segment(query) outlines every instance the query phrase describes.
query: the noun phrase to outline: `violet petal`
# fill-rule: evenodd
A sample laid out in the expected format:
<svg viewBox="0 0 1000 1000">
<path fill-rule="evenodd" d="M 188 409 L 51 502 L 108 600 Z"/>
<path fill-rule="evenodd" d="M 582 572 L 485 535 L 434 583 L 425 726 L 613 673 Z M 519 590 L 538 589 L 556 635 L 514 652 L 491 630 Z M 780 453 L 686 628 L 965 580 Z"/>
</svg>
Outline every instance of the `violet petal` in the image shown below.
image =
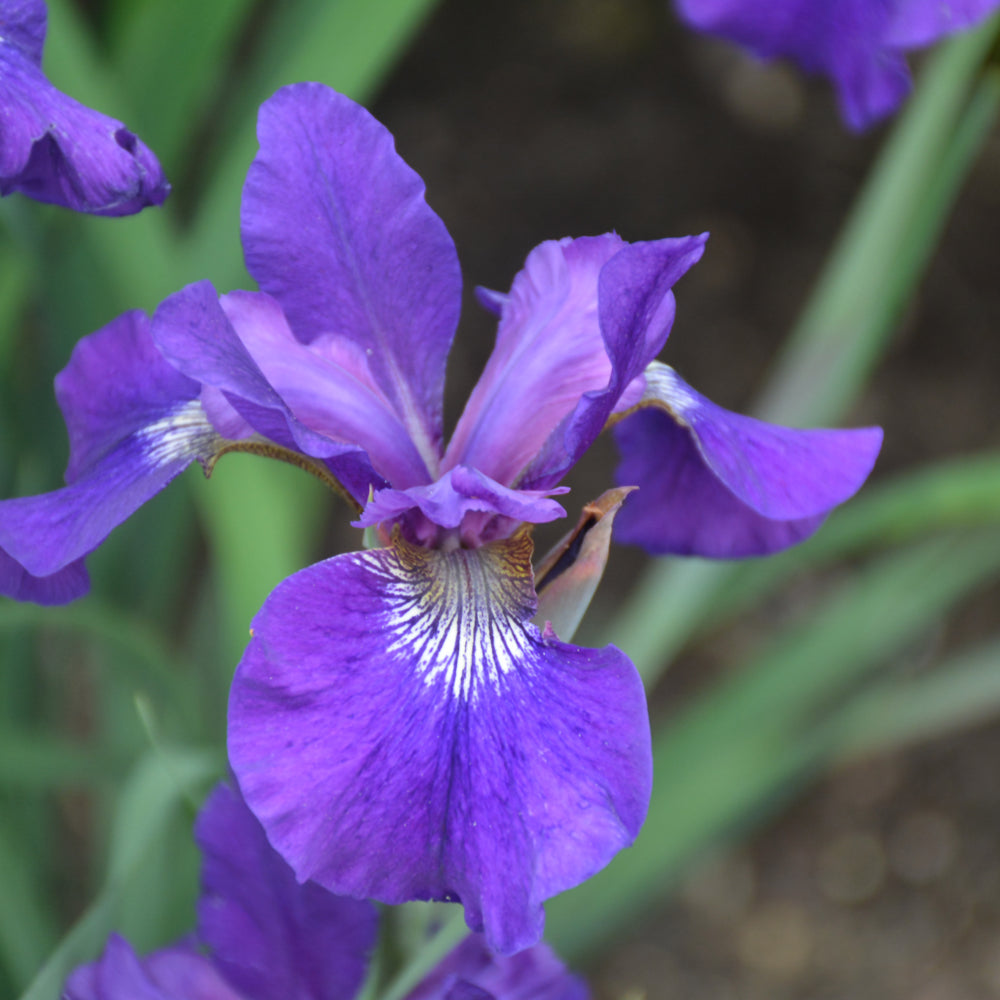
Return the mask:
<svg viewBox="0 0 1000 1000">
<path fill-rule="evenodd" d="M 564 644 L 529 624 L 536 605 L 531 585 L 530 540 L 522 534 L 506 542 L 473 550 L 429 551 L 399 542 L 392 548 L 339 556 L 293 575 L 273 592 L 252 624 L 253 637 L 235 676 L 229 711 L 229 758 L 247 801 L 299 879 L 312 879 L 334 892 L 396 903 L 412 899 L 461 900 L 470 927 L 483 930 L 490 948 L 506 954 L 536 943 L 543 928 L 543 900 L 588 878 L 634 839 L 644 817 L 651 785 L 650 737 L 642 686 L 633 665 L 615 647 L 591 650 Z"/>
<path fill-rule="evenodd" d="M 102 955 L 97 961 L 77 968 L 68 978 L 61 995 L 64 1000 L 245 1000 L 225 983 L 208 958 L 198 953 L 190 943 L 184 943 L 160 950 L 140 959 L 126 940 L 116 934 L 111 934 Z"/>
<path fill-rule="evenodd" d="M 593 293 L 596 297 L 602 337 L 610 364 L 610 377 L 605 387 L 585 392 L 548 439 L 525 473 L 519 485 L 525 489 L 544 489 L 558 482 L 592 444 L 632 383 L 665 345 L 676 312 L 672 287 L 702 256 L 708 233 L 695 236 L 626 245 L 602 267 Z"/>
<path fill-rule="evenodd" d="M 926 46 L 946 36 L 972 27 L 1000 8 L 1000 0 L 895 0 L 892 18 L 884 39 L 887 45 L 906 50 Z"/>
<path fill-rule="evenodd" d="M 833 507 L 852 496 L 867 478 L 881 446 L 882 432 L 878 427 L 852 430 L 800 430 L 774 425 L 722 409 L 692 389 L 671 368 L 654 362 L 647 371 L 647 400 L 651 406 L 625 418 L 614 433 L 623 457 L 615 478 L 640 489 L 624 505 L 615 525 L 616 539 L 654 552 L 721 558 L 739 558 L 776 552 L 811 535 Z"/>
<path fill-rule="evenodd" d="M 305 83 L 283 88 L 261 106 L 258 122 L 260 149 L 249 170 L 243 194 L 242 231 L 247 267 L 262 289 L 278 299 L 297 337 L 307 342 L 328 333 L 353 339 L 368 357 L 374 378 L 390 400 L 434 474 L 442 429 L 442 395 L 446 356 L 457 324 L 461 295 L 461 277 L 455 247 L 442 221 L 425 203 L 423 182 L 395 151 L 392 135 L 361 106 L 321 84 Z"/>
<path fill-rule="evenodd" d="M 42 582 L 21 581 L 8 565 L 2 576 L 23 597 L 53 604 L 60 596 L 73 597 L 86 580 L 78 561 L 99 544 L 117 526 L 195 460 L 211 458 L 221 443 L 198 402 L 199 385 L 171 368 L 152 347 L 147 316 L 140 312 L 126 313 L 78 344 L 66 369 L 56 378 L 57 394 L 68 426 L 71 448 L 66 487 L 47 494 L 0 501 L 0 549 L 36 578 L 53 578 Z"/>
<path fill-rule="evenodd" d="M 885 0 L 776 0 L 764 4 L 751 0 L 677 0 L 679 15 L 693 28 L 730 39 L 764 60 L 785 56 L 794 60 L 807 72 L 825 74 L 836 86 L 843 116 L 854 129 L 862 129 L 893 111 L 910 90 L 910 75 L 902 54 L 890 42 L 892 8 L 906 5 Z"/>
<path fill-rule="evenodd" d="M 3 0 L 0 11 L 0 196 L 18 191 L 40 201 L 57 204 L 78 211 L 108 216 L 128 215 L 163 201 L 171 190 L 153 153 L 118 121 L 82 105 L 51 85 L 40 68 L 46 18 L 44 4 L 35 0 Z"/>
<path fill-rule="evenodd" d="M 495 345 L 484 371 L 473 390 L 448 446 L 444 467 L 462 464 L 476 467 L 498 482 L 513 486 L 541 446 L 585 392 L 602 389 L 608 384 L 612 366 L 602 337 L 598 317 L 598 277 L 604 264 L 625 245 L 619 237 L 609 233 L 603 236 L 544 242 L 530 253 L 504 301 Z"/>
<path fill-rule="evenodd" d="M 497 514 L 517 522 L 543 523 L 565 516 L 566 512 L 557 502 L 548 498 L 548 494 L 568 492 L 565 488 L 556 488 L 546 491 L 524 491 L 504 487 L 477 470 L 463 466 L 456 466 L 434 483 L 405 490 L 387 489 L 378 491 L 365 507 L 360 519 L 353 525 L 364 527 L 396 519 L 410 510 L 418 509 L 433 523 L 445 529 L 457 528 L 467 513 L 478 512 Z"/>
<path fill-rule="evenodd" d="M 498 956 L 491 953 L 481 936 L 472 934 L 443 959 L 427 977 L 407 996 L 406 1000 L 459 1000 L 469 992 L 469 987 L 494 1000 L 587 1000 L 589 991 L 583 979 L 570 973 L 547 945 L 539 944 L 512 956 Z"/>
<path fill-rule="evenodd" d="M 283 447 L 324 461 L 334 475 L 361 504 L 367 499 L 370 486 L 380 487 L 384 481 L 372 468 L 367 456 L 357 442 L 336 440 L 305 425 L 261 369 L 230 320 L 211 284 L 203 281 L 188 286 L 160 303 L 152 322 L 152 335 L 163 356 L 181 372 L 224 395 L 225 399 L 256 432 Z M 245 306 L 248 298 L 255 302 L 254 314 L 271 322 L 274 316 L 273 302 L 244 293 L 229 302 Z M 265 340 L 274 332 L 256 330 L 248 340 Z M 209 411 L 216 417 L 218 408 L 210 406 Z"/>
<path fill-rule="evenodd" d="M 269 844 L 259 823 L 234 789 L 223 784 L 214 791 L 199 816 L 195 836 L 203 852 L 202 893 L 199 903 L 199 937 L 210 948 L 216 965 L 245 1000 L 276 1000 L 283 997 L 304 1000 L 349 1000 L 361 986 L 377 933 L 377 913 L 371 903 L 336 896 L 312 883 L 299 884 L 292 871 Z"/>
</svg>

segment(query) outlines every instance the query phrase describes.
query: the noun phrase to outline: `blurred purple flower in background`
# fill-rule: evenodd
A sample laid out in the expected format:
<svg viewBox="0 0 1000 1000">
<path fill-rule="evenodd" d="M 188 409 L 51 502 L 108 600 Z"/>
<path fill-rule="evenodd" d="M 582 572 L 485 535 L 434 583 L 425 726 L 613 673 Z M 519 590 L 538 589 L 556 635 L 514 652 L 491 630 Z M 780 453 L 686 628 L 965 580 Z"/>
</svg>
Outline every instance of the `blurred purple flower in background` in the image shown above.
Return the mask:
<svg viewBox="0 0 1000 1000">
<path fill-rule="evenodd" d="M 763 59 L 786 57 L 798 63 L 806 72 L 827 75 L 836 87 L 842 115 L 852 128 L 860 130 L 893 112 L 909 92 L 912 83 L 904 52 L 928 45 L 949 34 L 969 28 L 1000 7 L 1000 0 L 764 0 L 675 0 L 680 15 L 692 28 L 732 40 Z"/>
<path fill-rule="evenodd" d="M 155 155 L 131 132 L 119 122 L 82 105 L 50 85 L 41 68 L 47 14 L 44 0 L 0 0 L 0 196 L 17 191 L 40 201 L 60 205 L 81 212 L 107 216 L 124 216 L 163 202 L 170 189 Z"/>
<path fill-rule="evenodd" d="M 370 902 L 340 898 L 310 883 L 298 884 L 291 870 L 268 844 L 262 829 L 235 791 L 223 784 L 212 794 L 199 816 L 195 837 L 203 853 L 202 885 L 196 934 L 140 959 L 125 939 L 113 934 L 99 960 L 74 970 L 63 989 L 62 1000 L 352 1000 L 364 981 L 377 930 L 377 913 Z M 493 958 L 480 938 L 470 937 L 457 947 L 409 994 L 408 1000 L 586 1000 L 588 992 L 584 981 L 570 974 L 546 946 L 541 945 L 513 958 Z"/>
<path fill-rule="evenodd" d="M 72 443 L 65 490 L 0 504 L 0 593 L 52 604 L 86 590 L 83 558 L 123 519 L 196 459 L 209 469 L 226 450 L 250 451 L 296 463 L 323 479 L 352 503 L 384 547 L 332 558 L 295 574 L 274 590 L 257 617 L 230 696 L 229 753 L 242 793 L 296 876 L 342 894 L 394 903 L 412 899 L 454 899 L 496 952 L 525 949 L 542 936 L 544 900 L 587 879 L 634 839 L 646 814 L 651 782 L 650 734 L 641 679 L 623 652 L 580 648 L 537 626 L 530 525 L 561 517 L 559 483 L 604 428 L 614 424 L 624 458 L 620 474 L 640 489 L 619 514 L 621 536 L 655 551 L 732 558 L 773 552 L 805 537 L 864 481 L 881 446 L 880 430 L 802 431 L 770 425 L 717 408 L 657 361 L 676 311 L 672 286 L 701 257 L 705 236 L 629 244 L 613 234 L 543 243 L 532 251 L 508 294 L 481 291 L 481 300 L 501 317 L 494 351 L 445 448 L 442 397 L 445 364 L 460 309 L 461 280 L 455 247 L 440 218 L 426 205 L 422 180 L 397 156 L 390 133 L 357 104 L 316 83 L 283 88 L 260 109 L 258 153 L 243 189 L 242 235 L 247 264 L 261 291 L 218 295 L 207 281 L 187 287 L 162 303 L 151 323 L 142 313 L 126 314 L 80 343 L 56 387 Z"/>
</svg>

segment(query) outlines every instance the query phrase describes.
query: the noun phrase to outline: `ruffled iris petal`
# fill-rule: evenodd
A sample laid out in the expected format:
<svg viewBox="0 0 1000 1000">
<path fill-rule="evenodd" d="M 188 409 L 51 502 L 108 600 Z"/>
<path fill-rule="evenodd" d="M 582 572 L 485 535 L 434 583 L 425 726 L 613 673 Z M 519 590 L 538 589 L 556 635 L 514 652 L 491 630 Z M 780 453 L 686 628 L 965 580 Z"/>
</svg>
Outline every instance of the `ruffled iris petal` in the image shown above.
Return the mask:
<svg viewBox="0 0 1000 1000">
<path fill-rule="evenodd" d="M 394 903 L 410 899 L 460 899 L 471 927 L 483 930 L 490 948 L 508 954 L 533 944 L 542 933 L 543 900 L 590 877 L 635 837 L 647 808 L 651 779 L 649 730 L 641 682 L 632 664 L 614 647 L 593 651 L 564 644 L 534 628 L 529 539 L 523 536 L 475 550 L 433 551 L 398 543 L 392 548 L 339 556 L 293 575 L 273 592 L 252 625 L 253 638 L 236 673 L 229 710 L 229 755 L 241 789 L 274 845 L 302 879 L 313 879 L 332 891 Z"/>
<path fill-rule="evenodd" d="M 303 1000 L 342 1000 L 353 997 L 362 983 L 377 931 L 377 914 L 371 903 L 338 897 L 311 883 L 299 884 L 290 868 L 270 846 L 262 829 L 237 792 L 226 786 L 218 787 L 202 810 L 195 833 L 203 854 L 202 893 L 199 903 L 199 938 L 210 948 L 214 963 L 245 1000 L 275 1000 L 282 997 Z"/>
<path fill-rule="evenodd" d="M 299 84 L 281 89 L 261 107 L 258 123 L 260 150 L 249 171 L 243 193 L 242 234 L 248 268 L 261 288 L 278 299 L 297 337 L 307 342 L 324 333 L 350 338 L 367 354 L 373 375 L 411 433 L 422 455 L 434 464 L 442 431 L 442 393 L 446 356 L 457 324 L 461 295 L 461 278 L 455 247 L 440 218 L 425 204 L 423 180 L 397 155 L 391 134 L 358 104 L 320 84 Z"/>
<path fill-rule="evenodd" d="M 479 292 L 486 306 L 502 310 L 496 346 L 458 424 L 446 454 L 445 467 L 460 464 L 475 466 L 499 482 L 539 490 L 557 483 L 595 439 L 626 386 L 662 348 L 673 322 L 674 302 L 671 287 L 702 254 L 705 236 L 628 245 L 613 233 L 605 236 L 545 242 L 530 253 L 508 296 Z"/>
<path fill-rule="evenodd" d="M 587 1000 L 589 992 L 584 980 L 570 973 L 546 944 L 540 944 L 512 956 L 498 956 L 491 953 L 481 936 L 475 935 L 467 938 L 441 961 L 431 974 L 408 995 L 407 1000 L 458 1000 L 476 994 L 495 1000 Z"/>
<path fill-rule="evenodd" d="M 365 508 L 356 526 L 363 527 L 397 519 L 406 512 L 417 509 L 432 523 L 446 529 L 458 528 L 467 514 L 474 512 L 499 515 L 513 522 L 543 523 L 565 516 L 566 512 L 556 501 L 549 499 L 549 494 L 567 492 L 567 488 L 556 488 L 546 491 L 522 491 L 502 486 L 477 470 L 458 465 L 433 484 L 404 490 L 388 489 L 377 492 Z"/>
<path fill-rule="evenodd" d="M 152 335 L 161 354 L 180 371 L 220 394 L 252 430 L 285 448 L 324 461 L 334 475 L 360 503 L 367 498 L 370 485 L 381 486 L 384 481 L 373 470 L 366 454 L 355 441 L 338 441 L 303 424 L 260 367 L 232 324 L 210 282 L 204 281 L 189 286 L 165 300 L 158 308 L 152 322 Z M 276 309 L 273 302 L 244 293 L 228 301 L 251 342 L 267 358 L 276 351 L 273 342 L 283 336 L 275 321 Z M 220 419 L 219 399 L 206 403 L 214 418 Z M 227 419 L 218 429 L 229 430 Z M 387 453 L 393 442 L 385 442 Z"/>
<path fill-rule="evenodd" d="M 57 378 L 57 393 L 69 430 L 71 453 L 66 487 L 44 495 L 0 501 L 0 549 L 33 577 L 50 579 L 33 583 L 18 575 L 6 560 L 0 563 L 0 580 L 16 590 L 12 595 L 51 604 L 78 596 L 86 578 L 78 561 L 93 549 L 118 525 L 195 460 L 208 460 L 222 443 L 200 407 L 198 385 L 172 369 L 152 347 L 147 317 L 139 311 L 123 315 L 79 343 L 66 369 Z"/>
<path fill-rule="evenodd" d="M 736 558 L 774 553 L 811 535 L 833 507 L 852 496 L 868 476 L 881 445 L 882 433 L 877 427 L 854 430 L 799 430 L 773 425 L 721 409 L 691 388 L 672 369 L 656 363 L 647 370 L 647 400 L 652 406 L 627 417 L 614 431 L 623 459 L 616 473 L 617 481 L 641 487 L 623 507 L 615 526 L 617 540 L 641 546 L 651 552 L 723 558 Z"/>
<path fill-rule="evenodd" d="M 41 201 L 57 204 L 79 211 L 108 216 L 130 215 L 149 205 L 161 204 L 171 190 L 154 155 L 137 137 L 117 121 L 84 106 L 53 87 L 41 71 L 41 58 L 45 29 L 45 7 L 41 2 L 7 2 L 0 9 L 0 196 L 18 191 Z"/>
<path fill-rule="evenodd" d="M 475 466 L 500 483 L 514 484 L 548 437 L 585 392 L 606 387 L 611 373 L 611 362 L 605 348 L 598 319 L 597 284 L 601 267 L 625 245 L 617 235 L 549 241 L 532 250 L 506 298 L 494 297 L 487 302 L 502 309 L 495 347 L 458 423 L 448 447 L 445 463 Z"/>
<path fill-rule="evenodd" d="M 674 319 L 675 303 L 672 286 L 702 257 L 708 233 L 695 236 L 626 245 L 601 267 L 595 290 L 601 332 L 610 366 L 610 374 L 606 386 L 585 392 L 561 423 L 550 435 L 518 484 L 525 489 L 544 489 L 560 480 L 595 440 L 634 382 L 665 344 Z"/>
<path fill-rule="evenodd" d="M 128 942 L 116 934 L 111 934 L 101 957 L 97 961 L 77 968 L 68 978 L 61 995 L 64 1000 L 246 1000 L 228 986 L 207 957 L 197 952 L 193 945 L 184 943 L 153 953 L 140 960 Z"/>
</svg>

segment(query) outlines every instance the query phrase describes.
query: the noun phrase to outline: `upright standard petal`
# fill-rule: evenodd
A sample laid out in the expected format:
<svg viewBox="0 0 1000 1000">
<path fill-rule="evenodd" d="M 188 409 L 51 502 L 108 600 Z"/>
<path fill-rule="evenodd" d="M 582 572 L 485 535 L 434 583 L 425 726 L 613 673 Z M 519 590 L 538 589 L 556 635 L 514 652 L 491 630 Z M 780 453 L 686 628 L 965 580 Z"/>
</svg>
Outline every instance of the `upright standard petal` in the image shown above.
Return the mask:
<svg viewBox="0 0 1000 1000">
<path fill-rule="evenodd" d="M 336 557 L 290 577 L 273 592 L 252 625 L 253 638 L 237 671 L 229 706 L 229 755 L 243 794 L 275 846 L 301 879 L 313 879 L 332 891 L 394 903 L 416 898 L 462 901 L 470 927 L 484 932 L 491 949 L 509 954 L 535 943 L 542 933 L 543 900 L 588 878 L 635 837 L 647 809 L 651 778 L 649 730 L 641 681 L 631 663 L 614 647 L 594 651 L 568 645 L 534 629 L 529 537 L 525 534 L 475 550 L 432 551 L 397 542 L 390 548 Z"/>
<path fill-rule="evenodd" d="M 547 945 L 540 944 L 512 956 L 498 956 L 491 953 L 481 936 L 474 935 L 467 938 L 441 961 L 437 967 L 408 995 L 407 1000 L 465 1000 L 472 997 L 496 1000 L 587 1000 L 589 993 L 585 980 L 570 973 Z"/>
<path fill-rule="evenodd" d="M 250 168 L 243 193 L 242 230 L 247 266 L 262 290 L 278 299 L 296 335 L 305 342 L 328 333 L 354 340 L 367 356 L 376 381 L 394 405 L 434 477 L 437 473 L 438 448 L 442 434 L 442 393 L 446 358 L 458 319 L 462 280 L 454 245 L 441 220 L 425 203 L 423 180 L 397 155 L 391 134 L 363 108 L 323 85 L 306 83 L 283 88 L 261 106 L 258 124 L 259 152 Z"/>
<path fill-rule="evenodd" d="M 472 465 L 501 483 L 541 490 L 557 482 L 595 439 L 625 387 L 663 347 L 675 313 L 671 287 L 701 255 L 705 236 L 628 245 L 613 233 L 604 236 L 545 242 L 531 252 L 507 296 L 488 299 L 502 309 L 496 345 L 453 435 L 443 466 Z"/>
<path fill-rule="evenodd" d="M 610 375 L 606 386 L 586 392 L 551 434 L 525 473 L 519 485 L 524 489 L 544 489 L 559 481 L 593 443 L 614 411 L 618 410 L 634 381 L 663 347 L 670 333 L 675 313 L 674 284 L 702 257 L 708 234 L 626 245 L 601 268 L 596 289 L 601 333 L 610 362 Z"/>
<path fill-rule="evenodd" d="M 611 362 L 601 334 L 598 316 L 597 283 L 602 266 L 626 244 L 617 235 L 607 234 L 597 237 L 544 242 L 533 250 L 513 282 L 509 296 L 504 298 L 495 347 L 449 442 L 444 467 L 460 464 L 476 467 L 500 483 L 514 484 L 545 441 L 585 392 L 605 388 L 611 374 Z"/>
<path fill-rule="evenodd" d="M 79 595 L 79 585 L 86 582 L 79 560 L 99 545 L 110 532 L 195 460 L 208 461 L 222 444 L 199 403 L 200 385 L 174 370 L 157 352 L 150 337 L 148 317 L 131 311 L 79 342 L 66 369 L 56 379 L 57 394 L 69 431 L 71 450 L 66 487 L 47 494 L 0 502 L 0 550 L 38 581 L 17 578 L 8 561 L 0 559 L 0 582 L 14 588 L 8 595 L 53 604 Z"/>
<path fill-rule="evenodd" d="M 623 458 L 615 477 L 622 483 L 641 487 L 624 506 L 615 526 L 617 540 L 641 546 L 651 552 L 719 558 L 736 558 L 769 554 L 801 541 L 813 533 L 833 507 L 855 494 L 869 474 L 882 444 L 880 428 L 849 430 L 800 430 L 773 425 L 720 408 L 692 389 L 670 368 L 655 362 L 647 369 L 645 407 L 626 417 L 614 433 Z"/>
<path fill-rule="evenodd" d="M 211 949 L 213 962 L 245 1000 L 276 1000 L 290 997 L 299 1000 L 349 1000 L 359 990 L 376 937 L 377 915 L 372 903 L 335 896 L 313 883 L 299 884 L 290 868 L 270 846 L 261 827 L 236 791 L 225 785 L 218 787 L 200 812 L 195 835 L 203 853 L 202 894 L 199 903 L 199 939 Z"/>
<path fill-rule="evenodd" d="M 53 87 L 41 71 L 42 48 L 45 32 L 45 6 L 40 0 L 0 0 L 0 196 L 17 190 L 35 199 L 94 214 L 116 216 L 133 214 L 145 206 L 161 204 L 171 190 L 153 153 L 121 123 L 82 105 Z"/>
<path fill-rule="evenodd" d="M 267 363 L 276 353 L 273 342 L 282 340 L 281 315 L 273 301 L 245 293 L 227 301 L 241 330 L 236 329 L 210 282 L 204 281 L 190 285 L 168 298 L 158 308 L 152 322 L 152 336 L 160 352 L 176 369 L 203 384 L 206 409 L 221 432 L 230 432 L 240 424 L 286 449 L 322 461 L 360 505 L 368 498 L 370 488 L 384 486 L 384 480 L 373 470 L 368 457 L 359 442 L 334 438 L 320 430 L 314 430 L 299 419 L 277 387 L 273 385 L 241 337 L 241 332 Z M 294 377 L 282 377 L 282 388 L 298 393 Z M 379 445 L 388 456 L 397 439 L 390 438 Z M 358 402 L 358 397 L 348 397 L 345 409 Z"/>
</svg>

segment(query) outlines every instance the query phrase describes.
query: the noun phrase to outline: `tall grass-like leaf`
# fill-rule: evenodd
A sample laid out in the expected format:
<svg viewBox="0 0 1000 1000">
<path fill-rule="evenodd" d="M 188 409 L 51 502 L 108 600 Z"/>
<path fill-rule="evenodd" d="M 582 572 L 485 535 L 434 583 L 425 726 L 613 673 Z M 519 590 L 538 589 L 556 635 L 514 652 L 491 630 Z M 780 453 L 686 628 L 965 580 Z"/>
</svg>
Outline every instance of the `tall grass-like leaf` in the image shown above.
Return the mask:
<svg viewBox="0 0 1000 1000">
<path fill-rule="evenodd" d="M 57 937 L 43 899 L 41 887 L 33 884 L 30 873 L 31 869 L 22 862 L 27 845 L 13 843 L 4 829 L 0 825 L 0 957 L 18 989 L 23 987 L 50 949 Z"/>
<path fill-rule="evenodd" d="M 654 790 L 647 822 L 635 845 L 618 856 L 606 870 L 549 905 L 549 939 L 569 959 L 581 957 L 642 912 L 643 907 L 668 889 L 686 863 L 787 794 L 791 783 L 817 767 L 834 749 L 820 723 L 871 673 L 920 636 L 950 608 L 982 582 L 1000 573 L 1000 531 L 957 538 L 940 538 L 888 556 L 847 582 L 817 612 L 772 642 L 771 646 L 659 728 L 654 743 Z"/>
<path fill-rule="evenodd" d="M 118 928 L 118 919 L 131 885 L 154 852 L 162 848 L 162 832 L 172 815 L 201 794 L 208 782 L 221 773 L 222 763 L 217 753 L 187 748 L 169 751 L 150 751 L 136 766 L 125 786 L 117 806 L 112 833 L 108 873 L 103 887 L 93 903 L 47 961 L 23 995 L 21 1000 L 53 1000 L 72 968 L 96 957 L 110 932 Z M 147 905 L 155 905 L 156 901 L 147 900 Z"/>
<path fill-rule="evenodd" d="M 829 723 L 839 745 L 838 756 L 850 758 L 895 748 L 944 734 L 986 721 L 1000 712 L 1000 639 L 993 640 L 950 657 L 925 674 L 906 680 L 889 680 L 853 700 Z"/>
<path fill-rule="evenodd" d="M 772 558 L 734 566 L 716 593 L 701 626 L 707 630 L 765 598 L 796 573 L 819 569 L 839 560 L 926 537 L 939 531 L 988 526 L 1000 522 L 1000 455 L 986 454 L 955 459 L 905 474 L 863 491 L 855 500 L 835 512 L 821 532 L 803 544 Z"/>
</svg>

